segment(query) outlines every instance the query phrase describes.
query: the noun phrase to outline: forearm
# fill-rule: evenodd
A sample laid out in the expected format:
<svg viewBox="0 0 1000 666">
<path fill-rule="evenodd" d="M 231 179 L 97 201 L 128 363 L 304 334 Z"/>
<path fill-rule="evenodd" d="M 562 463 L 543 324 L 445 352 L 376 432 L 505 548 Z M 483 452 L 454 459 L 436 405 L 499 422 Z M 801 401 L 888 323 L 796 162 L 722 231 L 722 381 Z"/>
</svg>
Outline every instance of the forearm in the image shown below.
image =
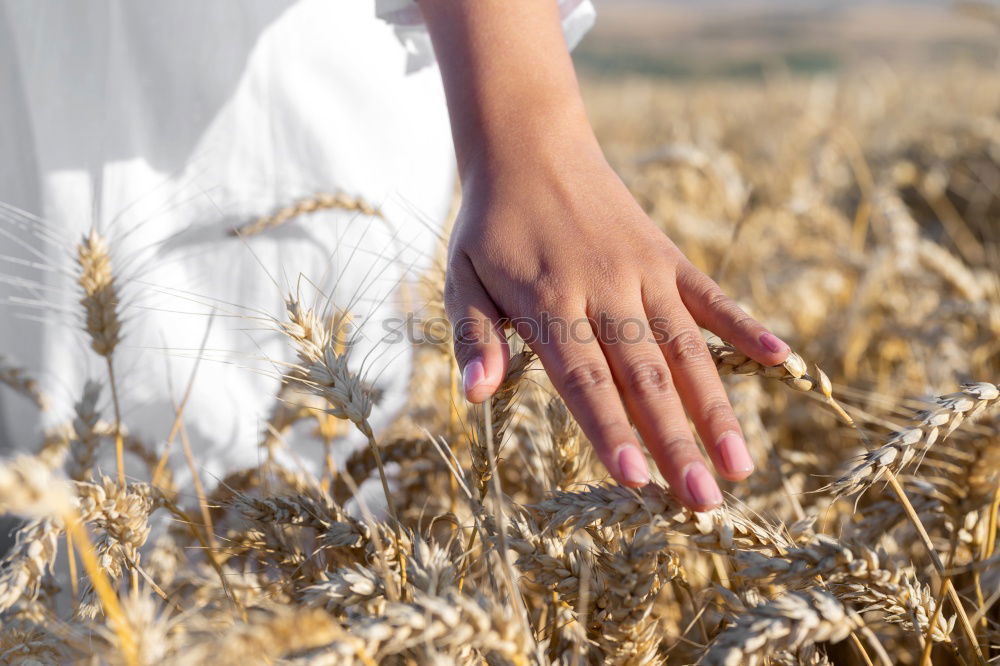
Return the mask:
<svg viewBox="0 0 1000 666">
<path fill-rule="evenodd" d="M 421 0 L 420 5 L 430 32 L 443 78 L 460 172 L 465 185 L 483 171 L 522 160 L 527 154 L 544 156 L 546 147 L 570 142 L 581 143 L 588 149 L 598 150 L 586 116 L 572 64 L 561 29 L 557 3 L 553 0 Z"/>
</svg>

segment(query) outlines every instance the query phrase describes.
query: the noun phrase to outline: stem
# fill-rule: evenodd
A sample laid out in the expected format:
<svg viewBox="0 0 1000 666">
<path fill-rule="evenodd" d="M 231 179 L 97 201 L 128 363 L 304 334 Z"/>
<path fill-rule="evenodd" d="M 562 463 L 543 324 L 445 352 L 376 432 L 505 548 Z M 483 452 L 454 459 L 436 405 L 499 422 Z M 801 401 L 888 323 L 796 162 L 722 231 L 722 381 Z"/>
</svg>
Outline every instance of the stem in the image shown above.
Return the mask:
<svg viewBox="0 0 1000 666">
<path fill-rule="evenodd" d="M 458 383 L 457 362 L 453 354 L 448 354 L 449 374 L 449 392 L 450 396 L 449 417 L 449 431 L 450 435 L 458 433 L 460 427 L 461 419 L 458 412 L 458 402 L 459 398 Z M 456 512 L 458 491 L 458 484 L 456 479 L 453 475 L 449 475 L 449 485 L 450 489 L 449 506 L 449 510 L 452 514 Z"/>
<path fill-rule="evenodd" d="M 164 507 L 182 523 L 188 531 L 199 543 L 206 554 L 206 558 L 220 580 L 221 586 L 234 607 L 245 621 L 247 616 L 244 608 L 235 595 L 219 562 L 216 558 L 211 546 L 206 540 L 201 531 L 196 528 L 195 523 L 187 513 L 170 498 L 162 496 Z"/>
<path fill-rule="evenodd" d="M 867 666 L 874 666 L 874 665 L 864 648 L 863 644 L 855 632 L 852 631 L 850 636 L 857 651 L 864 661 Z"/>
<path fill-rule="evenodd" d="M 324 492 L 331 492 L 332 485 L 337 475 L 337 470 L 333 455 L 333 441 L 332 437 L 324 437 L 324 478 L 321 482 L 321 486 Z"/>
<path fill-rule="evenodd" d="M 115 436 L 116 458 L 118 481 L 123 489 L 126 487 L 126 483 L 124 467 L 124 446 L 121 431 L 122 420 L 121 415 L 120 404 L 118 396 L 112 357 L 106 356 L 107 367 L 111 389 L 115 416 Z"/>
<path fill-rule="evenodd" d="M 863 626 L 858 630 L 868 642 L 870 646 L 877 656 L 883 666 L 893 666 L 893 663 L 885 649 L 880 643 L 876 634 L 867 626 Z"/>
<path fill-rule="evenodd" d="M 84 567 L 100 600 L 118 638 L 125 663 L 129 666 L 139 665 L 137 646 L 118 599 L 105 573 L 100 567 L 87 533 L 74 510 L 68 510 L 62 517 L 68 534 L 73 536 Z"/>
<path fill-rule="evenodd" d="M 404 549 L 401 536 L 400 523 L 393 499 L 390 491 L 382 459 L 373 431 L 367 422 L 363 422 L 357 425 L 367 439 L 376 462 L 387 505 L 388 511 L 392 519 L 394 536 L 396 541 L 397 558 L 400 571 L 400 590 L 401 598 L 405 601 L 407 596 L 406 589 L 407 578 Z"/>
<path fill-rule="evenodd" d="M 74 608 L 78 603 L 79 599 L 78 578 L 78 574 L 76 558 L 73 548 L 73 540 L 71 532 L 67 529 L 66 534 L 67 552 L 71 589 L 71 597 Z"/>
<path fill-rule="evenodd" d="M 998 513 L 1000 509 L 1000 481 L 995 488 L 989 512 L 988 534 L 982 550 L 981 560 L 989 560 L 993 555 L 997 535 Z M 980 570 L 976 569 L 973 574 L 977 597 L 980 608 L 985 608 L 985 598 L 982 590 Z M 988 630 L 989 623 L 985 612 L 980 619 L 984 633 Z M 982 648 L 989 655 L 989 638 L 984 636 Z"/>
<path fill-rule="evenodd" d="M 977 659 L 981 666 L 988 666 L 980 648 L 977 637 L 959 596 L 951 582 L 950 578 L 945 575 L 945 569 L 935 548 L 919 517 L 894 473 L 886 467 L 887 478 L 890 484 L 927 550 L 934 567 L 942 578 L 942 586 L 946 591 L 959 617 L 962 627 L 971 643 Z"/>
<path fill-rule="evenodd" d="M 180 435 L 182 443 L 183 452 L 191 474 L 193 483 L 204 523 L 205 534 L 207 542 L 214 548 L 218 548 L 214 533 L 214 527 L 210 512 L 204 487 L 201 481 L 187 434 L 183 421 L 181 421 L 180 431 Z"/>
<path fill-rule="evenodd" d="M 951 578 L 942 575 L 942 581 L 940 590 L 937 596 L 937 604 L 934 613 L 930 619 L 924 644 L 920 662 L 920 666 L 929 666 L 930 662 L 933 645 L 933 639 L 932 637 L 933 629 L 940 616 L 943 605 L 946 592 L 946 585 Z"/>
<path fill-rule="evenodd" d="M 466 545 L 462 570 L 457 583 L 457 588 L 460 593 L 463 589 L 465 580 L 469 567 L 469 558 L 476 539 L 478 531 L 475 527 L 473 527 Z"/>
</svg>

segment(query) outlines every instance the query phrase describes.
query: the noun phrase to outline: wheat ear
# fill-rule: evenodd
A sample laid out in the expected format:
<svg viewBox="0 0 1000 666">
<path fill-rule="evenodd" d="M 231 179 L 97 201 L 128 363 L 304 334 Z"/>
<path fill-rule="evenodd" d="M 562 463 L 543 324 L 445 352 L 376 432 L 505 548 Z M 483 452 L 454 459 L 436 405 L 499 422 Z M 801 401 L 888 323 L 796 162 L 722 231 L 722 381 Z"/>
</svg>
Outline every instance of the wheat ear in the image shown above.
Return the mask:
<svg viewBox="0 0 1000 666">
<path fill-rule="evenodd" d="M 770 650 L 796 650 L 807 645 L 825 641 L 835 643 L 846 638 L 862 625 L 861 619 L 828 592 L 817 590 L 784 593 L 775 600 L 747 610 L 736 619 L 735 623 L 717 636 L 700 663 L 704 666 L 737 666 L 743 664 L 754 666 L 763 662 Z"/>
<path fill-rule="evenodd" d="M 74 407 L 74 418 L 72 422 L 72 426 L 74 437 L 70 444 L 70 458 L 72 465 L 70 476 L 75 480 L 85 480 L 92 475 L 101 438 L 98 428 L 100 417 L 97 406 L 102 387 L 100 383 L 88 380 L 84 386 L 83 395 Z"/>
<path fill-rule="evenodd" d="M 280 209 L 272 215 L 263 217 L 249 223 L 231 229 L 229 233 L 235 236 L 254 236 L 283 225 L 298 217 L 322 210 L 333 209 L 357 212 L 368 216 L 383 218 L 381 211 L 361 198 L 342 193 L 331 194 L 322 193 L 302 199 L 287 207 Z"/>
<path fill-rule="evenodd" d="M 944 440 L 964 422 L 974 420 L 1000 400 L 1000 386 L 987 382 L 963 384 L 959 392 L 941 396 L 934 399 L 934 406 L 917 414 L 913 424 L 890 434 L 884 444 L 862 456 L 860 462 L 847 473 L 825 488 L 837 495 L 851 495 L 863 492 L 891 472 L 897 474 L 919 455 L 923 456 L 936 442 Z"/>
<path fill-rule="evenodd" d="M 477 423 L 475 435 L 471 443 L 471 465 L 480 499 L 485 498 L 496 461 L 491 462 L 489 453 L 490 447 L 498 457 L 502 447 L 504 436 L 509 426 L 513 412 L 514 402 L 521 381 L 536 357 L 530 350 L 524 350 L 514 355 L 510 360 L 506 376 L 490 400 L 491 428 L 487 431 L 484 420 L 480 419 Z M 488 444 L 486 438 L 492 436 L 492 448 Z"/>
<path fill-rule="evenodd" d="M 556 492 L 532 509 L 544 517 L 544 524 L 551 530 L 569 526 L 579 529 L 597 525 L 627 529 L 646 525 L 656 517 L 664 519 L 658 524 L 672 532 L 685 535 L 700 548 L 725 554 L 736 549 L 752 549 L 776 553 L 791 546 L 791 542 L 778 530 L 760 521 L 753 521 L 734 508 L 725 507 L 708 512 L 694 512 L 682 505 L 667 489 L 654 483 L 637 490 L 616 486 L 592 486 L 577 492 Z"/>
<path fill-rule="evenodd" d="M 63 478 L 58 476 L 39 458 L 21 456 L 0 464 L 0 513 L 10 513 L 42 519 L 54 519 L 60 521 L 71 535 L 89 577 L 119 638 L 126 664 L 132 666 L 137 665 L 136 643 L 124 616 L 118 599 L 105 573 L 100 566 L 89 537 L 74 505 L 74 499 L 69 486 Z"/>
<path fill-rule="evenodd" d="M 32 401 L 40 410 L 44 411 L 48 409 L 49 401 L 46 395 L 42 392 L 37 383 L 25 370 L 10 363 L 4 356 L 0 354 L 0 384 L 3 384 Z"/>
<path fill-rule="evenodd" d="M 603 580 L 607 591 L 597 597 L 597 603 L 590 616 L 596 631 L 596 637 L 604 650 L 605 663 L 618 664 L 653 664 L 659 661 L 659 637 L 656 618 L 652 616 L 654 601 L 662 586 L 677 576 L 680 569 L 678 557 L 669 550 L 666 532 L 655 522 L 638 530 L 631 539 L 623 539 L 619 551 L 602 557 Z"/>
<path fill-rule="evenodd" d="M 79 270 L 78 282 L 83 292 L 80 302 L 85 312 L 85 330 L 90 336 L 92 349 L 100 356 L 105 358 L 111 387 L 115 416 L 115 426 L 116 459 L 119 484 L 125 484 L 123 443 L 121 433 L 121 411 L 114 369 L 113 352 L 121 340 L 122 323 L 119 312 L 120 299 L 107 241 L 93 228 L 88 235 L 84 236 L 77 248 L 77 259 Z"/>
<path fill-rule="evenodd" d="M 744 567 L 739 571 L 740 575 L 757 581 L 774 575 L 774 583 L 795 587 L 813 585 L 818 577 L 828 584 L 834 594 L 843 601 L 856 601 L 864 603 L 867 610 L 879 610 L 883 612 L 883 620 L 925 633 L 930 629 L 933 641 L 948 642 L 958 616 L 943 618 L 938 608 L 938 604 L 928 588 L 916 581 L 912 567 L 899 567 L 892 563 L 884 551 L 872 549 L 860 544 L 848 544 L 827 535 L 818 534 L 806 545 L 791 548 L 777 556 L 767 556 L 754 552 L 738 552 L 735 557 Z"/>
<path fill-rule="evenodd" d="M 765 366 L 750 358 L 730 344 L 719 341 L 708 341 L 708 347 L 720 375 L 734 375 L 757 376 L 778 380 L 799 392 L 816 392 L 845 423 L 853 426 L 853 420 L 833 396 L 831 382 L 825 372 L 816 365 L 815 376 L 809 374 L 807 364 L 799 354 L 792 351 L 784 362 L 776 366 Z"/>
</svg>

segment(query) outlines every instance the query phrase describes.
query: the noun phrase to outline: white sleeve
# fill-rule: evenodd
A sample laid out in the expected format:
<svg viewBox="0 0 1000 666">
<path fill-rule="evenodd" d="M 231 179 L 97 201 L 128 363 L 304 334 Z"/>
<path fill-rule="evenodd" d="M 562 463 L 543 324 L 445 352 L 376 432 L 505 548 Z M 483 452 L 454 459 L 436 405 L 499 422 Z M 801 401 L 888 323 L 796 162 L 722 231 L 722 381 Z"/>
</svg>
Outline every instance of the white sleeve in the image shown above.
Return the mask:
<svg viewBox="0 0 1000 666">
<path fill-rule="evenodd" d="M 375 0 L 376 15 L 393 26 L 396 35 L 407 51 L 407 71 L 415 71 L 433 62 L 434 56 L 432 45 L 416 0 Z M 558 0 L 564 34 L 569 49 L 572 50 L 593 25 L 596 15 L 591 0 Z"/>
</svg>

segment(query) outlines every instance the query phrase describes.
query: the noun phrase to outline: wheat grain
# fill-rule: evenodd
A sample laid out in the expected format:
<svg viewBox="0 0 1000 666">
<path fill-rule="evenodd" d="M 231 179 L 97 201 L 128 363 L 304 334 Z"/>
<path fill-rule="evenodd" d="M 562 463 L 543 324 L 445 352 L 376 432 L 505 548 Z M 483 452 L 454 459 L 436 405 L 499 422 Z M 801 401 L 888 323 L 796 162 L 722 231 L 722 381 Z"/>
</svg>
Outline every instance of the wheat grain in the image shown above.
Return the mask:
<svg viewBox="0 0 1000 666">
<path fill-rule="evenodd" d="M 21 600 L 31 600 L 36 598 L 43 578 L 53 567 L 57 552 L 57 540 L 62 531 L 57 522 L 47 518 L 32 520 L 17 530 L 15 542 L 0 562 L 0 612 L 5 611 Z"/>
<path fill-rule="evenodd" d="M 772 601 L 748 610 L 718 636 L 705 654 L 701 662 L 705 666 L 735 666 L 739 664 L 761 664 L 767 650 L 796 650 L 807 645 L 826 641 L 834 643 L 844 639 L 853 631 L 863 625 L 860 618 L 827 592 L 811 590 L 784 594 Z"/>
<path fill-rule="evenodd" d="M 858 464 L 828 487 L 835 494 L 853 495 L 864 491 L 886 476 L 887 470 L 897 474 L 919 455 L 925 454 L 935 443 L 948 437 L 965 421 L 973 421 L 1000 400 L 1000 386 L 987 382 L 964 384 L 961 391 L 936 398 L 933 407 L 918 413 L 913 425 L 892 433 L 880 447 L 864 455 Z"/>
<path fill-rule="evenodd" d="M 552 486 L 561 490 L 567 490 L 578 480 L 578 476 L 586 461 L 585 452 L 581 445 L 582 433 L 562 399 L 554 396 L 546 406 L 546 421 L 550 427 L 552 462 Z"/>
<path fill-rule="evenodd" d="M 109 250 L 106 240 L 95 229 L 84 236 L 77 248 L 77 260 L 79 268 L 78 282 L 83 292 L 83 296 L 80 302 L 85 312 L 85 330 L 90 337 L 93 350 L 100 356 L 110 358 L 121 339 L 122 324 L 119 313 L 120 301 Z"/>
<path fill-rule="evenodd" d="M 818 577 L 831 586 L 831 592 L 844 601 L 862 601 L 868 610 L 879 608 L 884 614 L 881 620 L 898 624 L 912 630 L 915 617 L 918 631 L 926 635 L 932 617 L 938 617 L 931 635 L 935 641 L 948 641 L 956 619 L 953 615 L 949 618 L 936 612 L 937 602 L 927 588 L 915 582 L 915 572 L 911 566 L 897 567 L 884 551 L 877 551 L 858 544 L 849 545 L 826 535 L 817 535 L 808 545 L 789 549 L 778 557 L 769 557 L 753 552 L 737 553 L 736 559 L 746 565 L 739 574 L 751 579 L 759 579 L 774 575 L 774 582 L 787 586 L 808 587 Z"/>
<path fill-rule="evenodd" d="M 323 606 L 329 611 L 342 611 L 353 607 L 357 607 L 385 597 L 385 589 L 378 574 L 367 567 L 356 565 L 336 570 L 326 581 L 307 587 L 303 592 L 303 599 L 306 604 Z"/>
<path fill-rule="evenodd" d="M 661 517 L 669 530 L 686 535 L 701 548 L 726 552 L 736 548 L 753 548 L 768 551 L 785 548 L 790 544 L 786 538 L 766 523 L 750 520 L 734 509 L 724 508 L 702 513 L 693 512 L 685 507 L 664 488 L 652 483 L 636 491 L 618 486 L 592 486 L 580 492 L 558 492 L 533 508 L 545 517 L 548 530 L 569 525 L 581 529 L 596 524 L 629 528 L 645 525 L 655 517 Z"/>
<path fill-rule="evenodd" d="M 594 625 L 595 638 L 602 647 L 605 663 L 640 666 L 661 663 L 656 619 L 653 613 L 653 601 L 663 585 L 677 576 L 680 566 L 676 555 L 669 551 L 665 530 L 655 522 L 640 528 L 631 539 L 623 539 L 619 552 L 603 557 L 600 565 L 604 570 L 603 582 L 606 587 L 602 594 L 598 594 L 593 612 L 588 615 Z"/>
</svg>

